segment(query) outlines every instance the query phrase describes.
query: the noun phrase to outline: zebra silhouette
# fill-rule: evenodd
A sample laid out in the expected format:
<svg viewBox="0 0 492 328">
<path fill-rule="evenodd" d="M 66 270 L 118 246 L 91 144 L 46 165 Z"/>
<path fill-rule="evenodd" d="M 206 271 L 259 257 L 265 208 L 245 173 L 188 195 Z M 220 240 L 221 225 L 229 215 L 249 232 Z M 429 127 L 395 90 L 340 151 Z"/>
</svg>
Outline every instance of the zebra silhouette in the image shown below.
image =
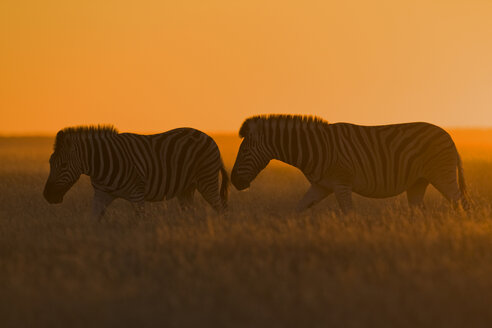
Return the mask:
<svg viewBox="0 0 492 328">
<path fill-rule="evenodd" d="M 447 199 L 457 207 L 461 201 L 463 209 L 469 209 L 461 160 L 454 143 L 448 133 L 441 128 L 431 124 L 422 122 L 374 126 L 363 126 L 345 123 L 330 124 L 320 118 L 296 115 L 269 115 L 252 117 L 245 120 L 240 129 L 239 134 L 243 138 L 231 175 L 231 181 L 238 190 L 246 189 L 264 167 L 265 168 L 271 159 L 276 159 L 299 168 L 312 185 L 296 207 L 300 212 L 314 205 L 333 192 L 341 209 L 346 213 L 353 209 L 352 192 L 368 197 L 379 198 L 394 196 L 406 191 L 409 204 L 412 208 L 423 207 L 423 199 L 426 188 L 430 183 Z"/>
<path fill-rule="evenodd" d="M 83 126 L 65 128 L 57 133 L 53 153 L 50 158 L 50 173 L 44 189 L 44 197 L 50 203 L 61 203 L 65 194 L 76 182 L 82 173 L 88 175 L 95 191 L 94 195 L 92 215 L 99 218 L 103 215 L 107 206 L 116 198 L 122 198 L 134 203 L 137 210 L 141 213 L 145 201 L 160 201 L 177 197 L 182 208 L 191 205 L 195 190 L 199 191 L 204 198 L 216 211 L 221 212 L 226 208 L 228 195 L 228 176 L 223 164 L 218 147 L 212 138 L 203 132 L 190 128 L 180 128 L 159 134 L 149 135 L 142 135 L 130 133 L 119 133 L 113 126 Z M 222 180 L 219 192 L 219 171 L 221 172 Z"/>
</svg>

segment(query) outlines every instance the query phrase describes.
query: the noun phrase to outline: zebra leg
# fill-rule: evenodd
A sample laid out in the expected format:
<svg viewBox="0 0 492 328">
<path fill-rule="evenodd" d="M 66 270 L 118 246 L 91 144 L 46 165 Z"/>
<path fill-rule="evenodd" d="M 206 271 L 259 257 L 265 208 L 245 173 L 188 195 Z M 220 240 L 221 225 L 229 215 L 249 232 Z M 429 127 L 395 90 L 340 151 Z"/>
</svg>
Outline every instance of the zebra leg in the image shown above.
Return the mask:
<svg viewBox="0 0 492 328">
<path fill-rule="evenodd" d="M 107 207 L 115 198 L 115 197 L 103 191 L 96 189 L 95 188 L 94 199 L 93 197 L 92 216 L 94 218 L 100 220 L 104 214 Z"/>
<path fill-rule="evenodd" d="M 324 188 L 316 184 L 312 184 L 308 190 L 298 204 L 296 210 L 297 212 L 301 212 L 315 205 L 333 192 Z"/>
<path fill-rule="evenodd" d="M 465 199 L 461 192 L 456 178 L 455 176 L 451 177 L 440 177 L 430 182 L 452 205 L 455 209 L 459 208 L 460 200 Z"/>
<path fill-rule="evenodd" d="M 470 203 L 468 198 L 465 194 L 461 193 L 461 203 L 462 207 L 465 211 L 469 211 L 470 209 Z"/>
<path fill-rule="evenodd" d="M 427 180 L 422 178 L 422 179 L 417 180 L 412 186 L 408 188 L 406 192 L 407 194 L 407 198 L 410 208 L 414 209 L 417 208 L 424 209 L 424 205 L 423 200 L 426 189 L 429 183 Z"/>
<path fill-rule="evenodd" d="M 225 209 L 225 208 L 220 197 L 219 190 L 218 172 L 214 172 L 214 173 L 208 176 L 203 176 L 198 179 L 197 184 L 197 189 L 207 202 L 211 205 L 213 209 L 219 213 L 222 213 Z"/>
<path fill-rule="evenodd" d="M 352 189 L 350 185 L 335 185 L 334 188 L 334 192 L 339 206 L 344 214 L 347 214 L 353 211 L 352 194 Z"/>
</svg>

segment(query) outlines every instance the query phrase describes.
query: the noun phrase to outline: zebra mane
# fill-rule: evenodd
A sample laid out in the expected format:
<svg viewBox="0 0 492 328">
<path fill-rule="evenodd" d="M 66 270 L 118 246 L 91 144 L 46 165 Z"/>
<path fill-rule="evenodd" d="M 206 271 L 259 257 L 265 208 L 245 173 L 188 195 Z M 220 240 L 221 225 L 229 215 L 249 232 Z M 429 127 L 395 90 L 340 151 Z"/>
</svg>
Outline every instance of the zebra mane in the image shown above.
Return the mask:
<svg viewBox="0 0 492 328">
<path fill-rule="evenodd" d="M 270 114 L 266 115 L 257 115 L 246 119 L 243 123 L 239 131 L 239 137 L 243 138 L 248 135 L 250 128 L 250 124 L 253 123 L 266 122 L 274 120 L 278 120 L 293 121 L 304 123 L 313 123 L 327 125 L 329 124 L 328 121 L 316 116 L 308 115 L 301 115 L 279 114 Z"/>
<path fill-rule="evenodd" d="M 76 135 L 76 136 L 99 135 L 115 135 L 119 133 L 117 129 L 112 125 L 90 125 L 86 126 L 81 126 L 67 127 L 59 131 L 56 136 L 54 146 L 54 152 L 62 148 L 63 142 L 67 136 L 72 136 Z"/>
</svg>

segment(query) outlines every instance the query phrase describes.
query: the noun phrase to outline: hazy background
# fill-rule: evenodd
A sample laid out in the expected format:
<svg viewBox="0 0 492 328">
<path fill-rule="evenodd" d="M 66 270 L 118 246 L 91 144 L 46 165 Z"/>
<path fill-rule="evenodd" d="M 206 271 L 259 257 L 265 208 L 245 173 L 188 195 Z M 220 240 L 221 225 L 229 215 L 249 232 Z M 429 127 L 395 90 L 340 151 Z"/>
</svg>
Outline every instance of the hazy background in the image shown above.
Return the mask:
<svg viewBox="0 0 492 328">
<path fill-rule="evenodd" d="M 114 123 L 120 130 L 148 132 L 165 130 L 180 126 L 191 126 L 210 132 L 236 131 L 245 117 L 259 113 L 279 112 L 316 114 L 330 121 L 348 121 L 363 124 L 383 124 L 393 122 L 423 120 L 449 127 L 492 126 L 490 99 L 492 92 L 492 2 L 487 0 L 363 1 L 229 1 L 225 0 L 195 1 L 73 1 L 1 0 L 0 8 L 0 134 L 50 134 L 67 125 L 98 123 Z"/>
</svg>

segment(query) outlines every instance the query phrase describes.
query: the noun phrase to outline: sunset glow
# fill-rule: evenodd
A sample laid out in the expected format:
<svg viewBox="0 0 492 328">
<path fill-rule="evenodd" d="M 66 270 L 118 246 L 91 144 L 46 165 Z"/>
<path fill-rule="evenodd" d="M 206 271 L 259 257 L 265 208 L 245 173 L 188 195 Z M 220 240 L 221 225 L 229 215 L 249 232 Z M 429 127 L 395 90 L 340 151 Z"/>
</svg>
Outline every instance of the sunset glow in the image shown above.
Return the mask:
<svg viewBox="0 0 492 328">
<path fill-rule="evenodd" d="M 224 1 L 63 1 L 5 0 L 0 3 L 0 134 L 52 134 L 64 126 L 97 123 L 111 123 L 123 131 L 151 132 L 163 131 L 180 126 L 189 126 L 211 132 L 236 132 L 244 118 L 261 113 L 298 113 L 319 115 L 331 122 L 342 121 L 364 124 L 382 124 L 410 121 L 427 121 L 447 127 L 492 126 L 491 98 L 492 94 L 492 2 L 476 0 L 450 1 Z"/>
</svg>

